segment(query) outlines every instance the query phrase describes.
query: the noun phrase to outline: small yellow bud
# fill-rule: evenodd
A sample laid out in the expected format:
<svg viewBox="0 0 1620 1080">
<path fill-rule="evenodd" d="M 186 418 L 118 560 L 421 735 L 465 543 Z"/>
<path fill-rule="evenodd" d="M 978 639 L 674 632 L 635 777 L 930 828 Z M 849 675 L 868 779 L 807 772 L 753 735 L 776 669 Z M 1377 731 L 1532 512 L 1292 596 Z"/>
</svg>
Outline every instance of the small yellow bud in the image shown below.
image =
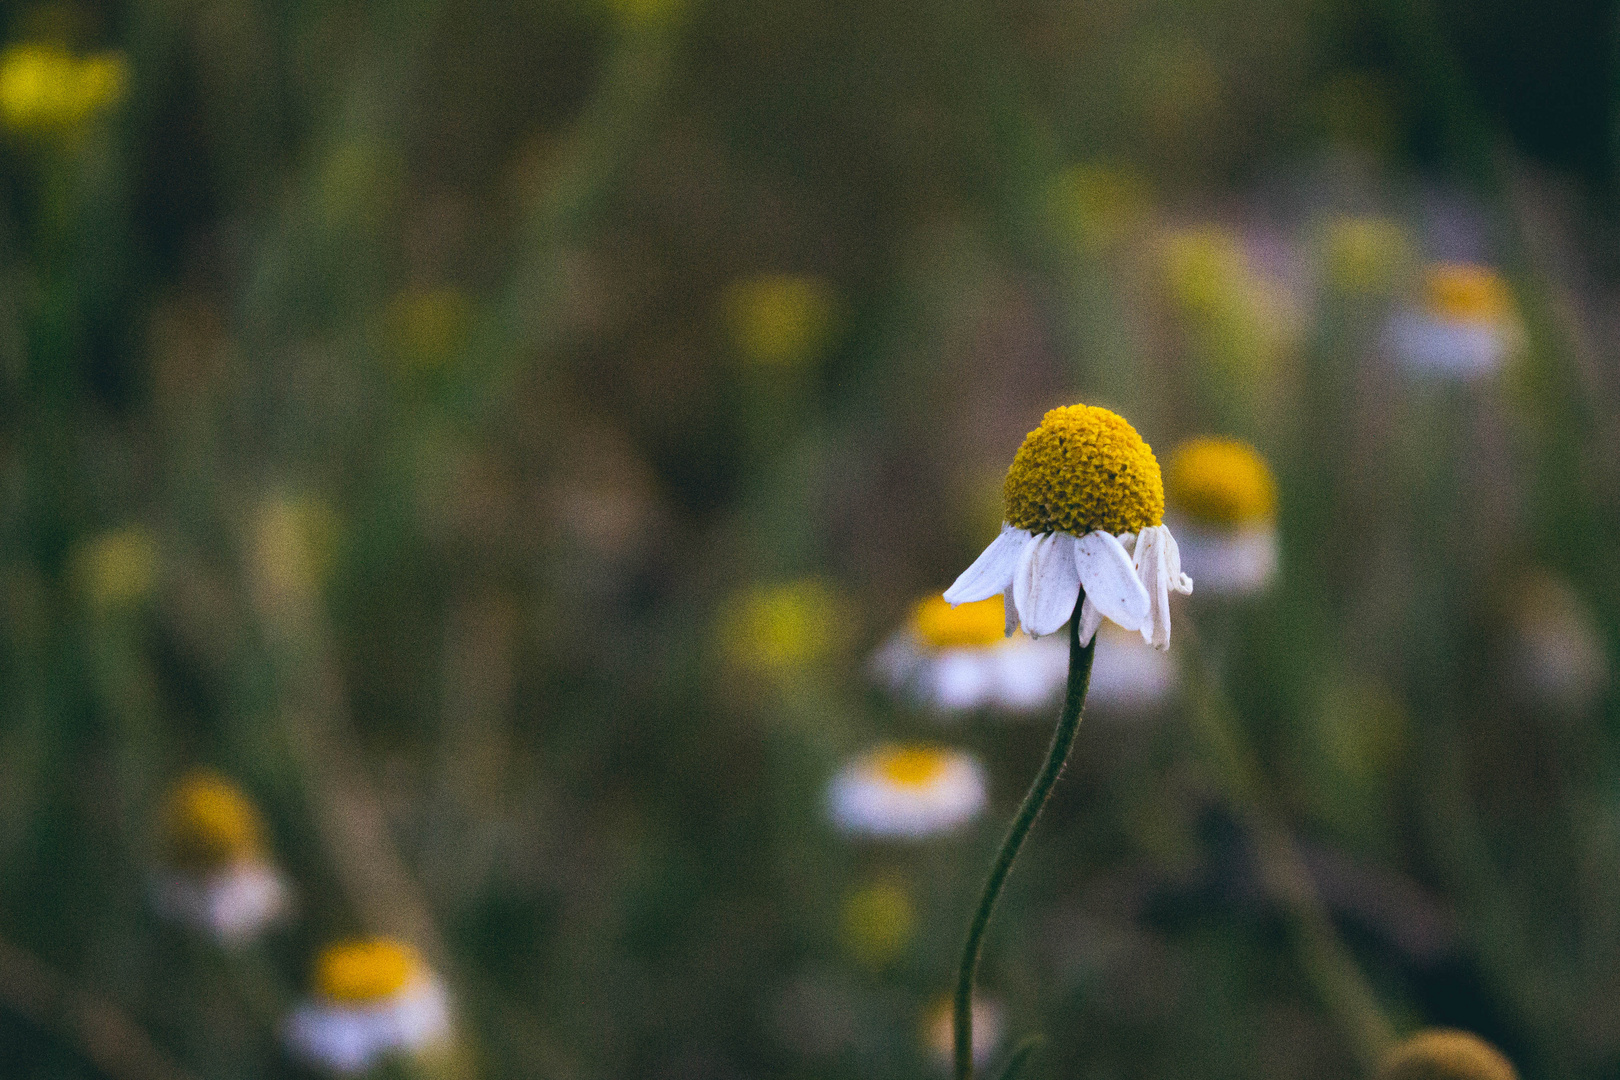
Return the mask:
<svg viewBox="0 0 1620 1080">
<path fill-rule="evenodd" d="M 1427 1029 L 1401 1042 L 1387 1055 L 1375 1074 L 1375 1080 L 1517 1080 L 1517 1074 L 1512 1064 L 1493 1046 L 1471 1033 L 1448 1029 Z"/>
</svg>

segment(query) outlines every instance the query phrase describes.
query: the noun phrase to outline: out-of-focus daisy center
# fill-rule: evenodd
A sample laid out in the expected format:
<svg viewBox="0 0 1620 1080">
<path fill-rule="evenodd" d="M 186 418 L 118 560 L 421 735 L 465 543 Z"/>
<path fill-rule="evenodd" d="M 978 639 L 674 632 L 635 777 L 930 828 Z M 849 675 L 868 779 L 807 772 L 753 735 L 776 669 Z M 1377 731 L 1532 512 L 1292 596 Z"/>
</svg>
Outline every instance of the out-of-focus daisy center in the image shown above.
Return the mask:
<svg viewBox="0 0 1620 1080">
<path fill-rule="evenodd" d="M 1274 518 L 1276 503 L 1275 483 L 1266 462 L 1252 447 L 1235 440 L 1212 438 L 1190 440 L 1177 448 L 1170 460 L 1167 479 L 1169 502 L 1173 508 L 1198 522 L 1226 526 L 1266 522 Z"/>
<path fill-rule="evenodd" d="M 379 938 L 334 944 L 323 951 L 317 960 L 314 983 L 317 993 L 330 1000 L 352 1002 L 374 1002 L 390 997 L 406 986 L 420 966 L 413 950 L 400 942 Z"/>
<path fill-rule="evenodd" d="M 949 760 L 946 754 L 936 750 L 920 747 L 904 747 L 882 752 L 875 762 L 878 773 L 886 780 L 898 786 L 915 789 L 926 788 L 939 780 L 945 773 Z"/>
<path fill-rule="evenodd" d="M 257 813 L 246 797 L 224 780 L 209 774 L 199 773 L 185 778 L 171 793 L 166 811 L 166 822 L 171 857 L 176 865 L 200 869 L 216 868 L 257 855 L 262 849 L 262 829 Z"/>
<path fill-rule="evenodd" d="M 1429 269 L 1425 283 L 1425 305 L 1432 314 L 1448 320 L 1479 323 L 1497 322 L 1509 317 L 1513 308 L 1511 294 L 1501 277 L 1489 268 L 1473 264 L 1457 263 L 1439 263 Z"/>
<path fill-rule="evenodd" d="M 1125 419 L 1104 408 L 1082 405 L 1060 407 L 1047 412 L 1038 428 L 1027 435 L 1008 472 L 1004 486 L 1006 520 L 1014 526 L 1036 534 L 1058 532 L 1081 536 L 1097 530 L 1117 535 L 1161 524 L 1165 495 L 1160 468 L 1149 446 Z"/>
<path fill-rule="evenodd" d="M 933 595 L 919 602 L 913 612 L 912 625 L 914 632 L 925 643 L 938 649 L 995 645 L 1005 641 L 1005 607 L 1003 597 L 997 596 L 986 600 L 962 604 L 954 608 L 939 595 Z"/>
</svg>

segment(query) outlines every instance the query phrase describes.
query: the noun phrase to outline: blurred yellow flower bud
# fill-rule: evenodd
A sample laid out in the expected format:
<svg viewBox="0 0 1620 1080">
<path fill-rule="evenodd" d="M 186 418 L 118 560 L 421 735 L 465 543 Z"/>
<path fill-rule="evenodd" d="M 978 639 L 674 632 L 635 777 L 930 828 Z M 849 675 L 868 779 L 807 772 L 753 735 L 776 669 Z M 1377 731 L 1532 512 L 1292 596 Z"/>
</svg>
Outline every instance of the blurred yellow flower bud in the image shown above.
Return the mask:
<svg viewBox="0 0 1620 1080">
<path fill-rule="evenodd" d="M 73 555 L 73 572 L 76 586 L 92 607 L 99 611 L 139 604 L 150 596 L 156 584 L 159 562 L 159 550 L 155 537 L 141 526 L 130 526 L 94 538 L 82 544 Z"/>
<path fill-rule="evenodd" d="M 0 119 L 11 130 L 28 133 L 66 134 L 72 132 L 96 114 L 122 100 L 128 80 L 127 64 L 121 54 L 106 53 L 80 58 L 55 45 L 26 43 L 9 46 L 0 57 Z"/>
<path fill-rule="evenodd" d="M 830 286 L 820 279 L 806 276 L 764 275 L 737 280 L 726 289 L 722 309 L 732 343 L 742 357 L 754 364 L 789 366 L 799 365 L 815 360 L 831 340 L 836 314 L 836 299 Z"/>
<path fill-rule="evenodd" d="M 1331 289 L 1350 296 L 1362 296 L 1388 293 L 1412 269 L 1414 258 L 1414 246 L 1405 229 L 1394 221 L 1373 217 L 1340 217 L 1328 223 L 1321 236 L 1321 257 L 1324 283 Z"/>
<path fill-rule="evenodd" d="M 812 579 L 783 584 L 751 587 L 729 604 L 722 630 L 723 644 L 729 659 L 737 666 L 764 673 L 782 674 L 821 661 L 832 649 L 837 639 L 839 615 L 836 598 L 823 582 Z"/>
<path fill-rule="evenodd" d="M 1375 1080 L 1517 1080 L 1517 1074 L 1512 1064 L 1493 1046 L 1469 1032 L 1447 1029 L 1427 1029 L 1401 1042 L 1387 1055 L 1375 1074 Z"/>
<path fill-rule="evenodd" d="M 472 320 L 472 305 L 464 294 L 452 288 L 408 290 L 395 297 L 388 309 L 388 326 L 393 346 L 404 367 L 412 371 L 424 371 L 440 367 L 449 361 L 464 343 Z"/>
<path fill-rule="evenodd" d="M 1106 248 L 1118 243 L 1147 218 L 1150 205 L 1148 188 L 1142 177 L 1133 171 L 1101 163 L 1085 163 L 1068 168 L 1052 186 L 1051 207 L 1058 224 L 1082 248 Z"/>
<path fill-rule="evenodd" d="M 1249 398 L 1260 392 L 1257 381 L 1270 374 L 1281 357 L 1296 343 L 1300 319 L 1295 304 L 1279 283 L 1256 273 L 1238 236 L 1225 227 L 1208 225 L 1176 232 L 1166 238 L 1163 250 L 1166 287 L 1201 347 L 1200 357 L 1223 383 L 1240 387 Z"/>
<path fill-rule="evenodd" d="M 323 950 L 317 960 L 313 979 L 316 993 L 329 1000 L 349 1002 L 377 1001 L 392 996 L 427 969 L 412 947 L 385 937 L 335 943 Z"/>
<path fill-rule="evenodd" d="M 335 560 L 338 520 L 336 514 L 327 504 L 309 497 L 274 497 L 260 507 L 254 523 L 252 558 L 258 583 L 266 598 L 279 599 L 313 594 L 321 587 Z"/>
<path fill-rule="evenodd" d="M 878 881 L 861 888 L 848 897 L 842 910 L 842 935 L 845 946 L 857 961 L 872 967 L 885 965 L 899 956 L 911 939 L 915 922 L 915 910 L 908 892 L 898 881 Z"/>
<path fill-rule="evenodd" d="M 256 857 L 263 851 L 263 826 L 256 809 L 241 791 L 222 778 L 210 772 L 198 771 L 185 777 L 170 791 L 164 807 L 163 825 L 169 861 L 174 866 L 189 870 L 211 870 Z"/>
</svg>

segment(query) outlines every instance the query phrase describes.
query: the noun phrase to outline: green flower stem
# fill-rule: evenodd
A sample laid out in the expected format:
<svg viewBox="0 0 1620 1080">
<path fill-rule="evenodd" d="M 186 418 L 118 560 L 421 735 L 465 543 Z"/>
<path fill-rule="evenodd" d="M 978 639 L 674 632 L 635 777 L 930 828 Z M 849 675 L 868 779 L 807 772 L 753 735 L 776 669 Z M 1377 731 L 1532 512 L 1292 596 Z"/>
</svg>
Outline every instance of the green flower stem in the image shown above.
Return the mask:
<svg viewBox="0 0 1620 1080">
<path fill-rule="evenodd" d="M 1287 827 L 1272 806 L 1262 767 L 1239 724 L 1195 635 L 1184 633 L 1182 650 L 1193 723 L 1233 812 L 1244 822 L 1254 842 L 1263 890 L 1284 910 L 1298 961 L 1326 1009 L 1336 1019 L 1366 1072 L 1372 1073 L 1394 1043 L 1394 1029 L 1367 980 L 1339 936 Z"/>
<path fill-rule="evenodd" d="M 1082 647 L 1079 643 L 1080 606 L 1084 598 L 1083 591 L 1069 623 L 1070 661 L 1066 696 L 1047 757 L 1025 798 L 993 864 L 965 941 L 954 1004 L 955 1080 L 973 1080 L 971 1003 L 973 988 L 984 935 L 997 900 L 1018 853 L 1060 775 L 1079 726 L 1082 709 L 1088 688 L 1097 639 Z"/>
</svg>

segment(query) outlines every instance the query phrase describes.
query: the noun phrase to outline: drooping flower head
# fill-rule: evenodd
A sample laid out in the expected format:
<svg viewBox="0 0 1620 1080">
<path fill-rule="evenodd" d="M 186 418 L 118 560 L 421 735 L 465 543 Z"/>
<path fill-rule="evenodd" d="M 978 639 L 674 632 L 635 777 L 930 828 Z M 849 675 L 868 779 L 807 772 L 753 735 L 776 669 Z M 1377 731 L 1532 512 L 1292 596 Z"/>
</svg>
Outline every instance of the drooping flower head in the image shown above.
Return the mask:
<svg viewBox="0 0 1620 1080">
<path fill-rule="evenodd" d="M 391 1054 L 420 1052 L 447 1039 L 450 1033 L 448 998 L 441 982 L 411 946 L 388 938 L 370 938 L 340 942 L 327 947 L 316 960 L 313 977 L 315 997 L 295 1010 L 285 1024 L 285 1036 L 291 1049 L 306 1062 L 329 1071 L 349 1074 L 362 1072 Z"/>
<path fill-rule="evenodd" d="M 982 765 L 967 753 L 924 746 L 888 745 L 849 761 L 834 778 L 828 791 L 828 811 L 835 824 L 849 832 L 892 838 L 919 838 L 949 832 L 979 815 L 987 800 L 987 783 Z"/>
<path fill-rule="evenodd" d="M 1002 596 L 952 607 L 937 593 L 919 600 L 906 623 L 889 638 L 873 657 L 874 674 L 892 689 L 944 713 L 989 708 L 1023 711 L 1047 704 L 1063 686 L 1067 670 L 1067 648 L 1058 641 L 1031 641 L 1005 636 L 1006 615 Z"/>
<path fill-rule="evenodd" d="M 201 929 L 226 944 L 248 940 L 287 911 L 290 890 L 268 856 L 263 823 L 254 805 L 239 789 L 214 773 L 197 771 L 182 779 L 170 792 L 164 805 L 161 822 L 165 851 L 163 865 L 152 881 L 152 901 L 159 914 Z"/>
<path fill-rule="evenodd" d="M 1177 543 L 1163 524 L 1164 490 L 1159 465 L 1149 446 L 1124 418 L 1099 407 L 1077 405 L 1051 409 L 1019 448 L 1004 484 L 1005 520 L 1001 534 L 943 596 L 956 605 L 1011 592 L 1013 603 L 1007 609 L 1007 632 L 1020 624 L 1032 637 L 1052 633 L 1067 623 L 1084 588 L 1081 640 L 1087 644 L 1104 615 L 1163 649 L 1169 643 L 1169 591 L 1191 592 L 1192 581 L 1182 574 Z"/>
<path fill-rule="evenodd" d="M 1271 579 L 1277 566 L 1276 517 L 1276 485 L 1269 466 L 1254 448 L 1237 440 L 1221 438 L 1197 438 L 1181 444 L 1171 456 L 1167 479 L 1169 508 L 1176 519 L 1184 565 L 1207 587 L 1217 592 L 1239 594 L 1257 591 Z"/>
<path fill-rule="evenodd" d="M 1505 1056 L 1493 1046 L 1472 1033 L 1450 1029 L 1426 1029 L 1402 1041 L 1389 1052 L 1375 1073 L 1375 1080 L 1517 1080 L 1517 1072 Z"/>
</svg>

